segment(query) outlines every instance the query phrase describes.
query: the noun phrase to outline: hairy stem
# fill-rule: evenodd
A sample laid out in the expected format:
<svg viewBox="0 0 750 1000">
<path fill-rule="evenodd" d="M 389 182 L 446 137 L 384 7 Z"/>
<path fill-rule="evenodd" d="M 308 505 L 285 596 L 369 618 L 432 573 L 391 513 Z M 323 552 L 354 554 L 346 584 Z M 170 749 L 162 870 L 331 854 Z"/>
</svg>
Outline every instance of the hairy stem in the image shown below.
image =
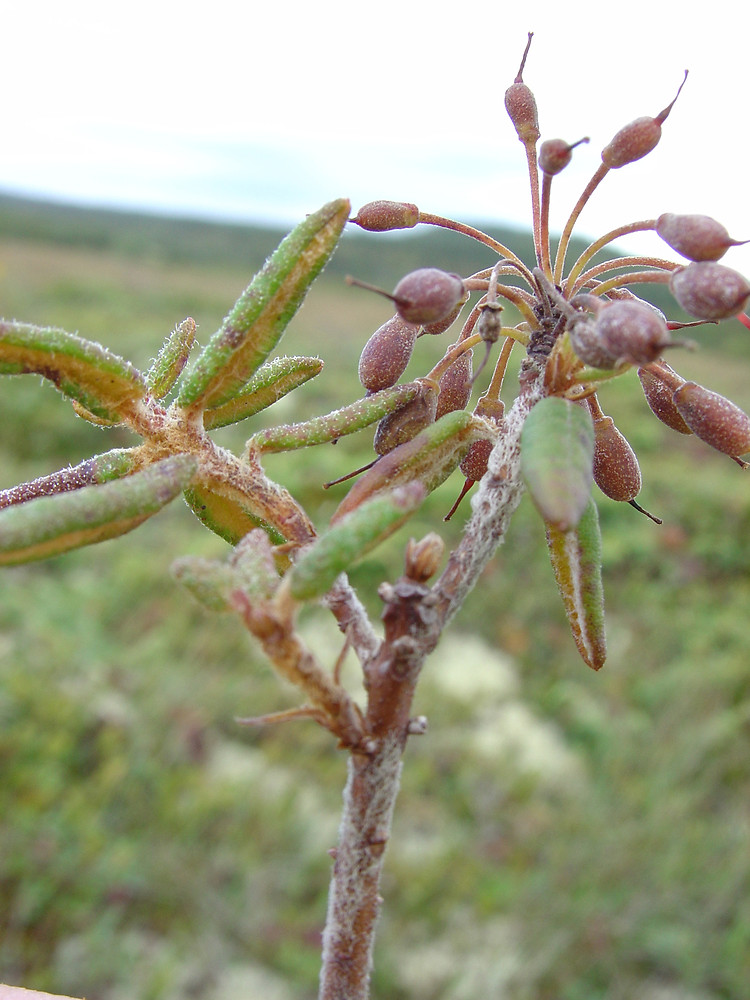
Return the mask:
<svg viewBox="0 0 750 1000">
<path fill-rule="evenodd" d="M 351 754 L 348 766 L 348 779 L 343 794 L 344 806 L 330 889 L 326 926 L 323 938 L 323 959 L 319 1000 L 368 1000 L 375 930 L 380 908 L 379 884 L 395 801 L 400 782 L 402 741 L 393 736 L 383 740 L 374 755 Z"/>
</svg>

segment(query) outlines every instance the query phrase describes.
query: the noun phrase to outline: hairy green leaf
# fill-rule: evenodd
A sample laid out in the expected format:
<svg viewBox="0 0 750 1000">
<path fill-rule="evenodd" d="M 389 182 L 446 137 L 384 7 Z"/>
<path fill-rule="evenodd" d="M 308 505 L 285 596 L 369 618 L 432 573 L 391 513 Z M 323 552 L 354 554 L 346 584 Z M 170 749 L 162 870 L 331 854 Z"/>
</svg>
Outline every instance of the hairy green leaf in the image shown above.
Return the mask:
<svg viewBox="0 0 750 1000">
<path fill-rule="evenodd" d="M 376 494 L 416 480 L 420 481 L 429 493 L 438 487 L 457 467 L 474 441 L 494 435 L 487 422 L 464 411 L 453 411 L 418 433 L 415 437 L 382 456 L 350 490 L 333 515 L 332 523 L 338 521 Z"/>
<path fill-rule="evenodd" d="M 146 384 L 142 375 L 128 362 L 99 345 L 57 328 L 36 326 L 12 321 L 0 320 L 0 374 L 39 374 L 53 382 L 61 392 L 72 399 L 95 417 L 107 422 L 120 422 L 135 401 L 146 395 Z"/>
<path fill-rule="evenodd" d="M 597 506 L 590 498 L 587 506 L 575 529 L 563 532 L 551 524 L 547 524 L 547 542 L 553 569 L 575 643 L 585 663 L 596 671 L 604 664 L 606 657 L 606 640 L 604 626 L 604 603 L 601 573 L 601 539 Z"/>
<path fill-rule="evenodd" d="M 203 417 L 204 429 L 209 430 L 238 422 L 268 407 L 296 388 L 320 373 L 323 368 L 323 362 L 320 358 L 304 357 L 279 357 L 265 364 L 254 374 L 239 393 L 226 404 L 205 410 Z"/>
<path fill-rule="evenodd" d="M 195 320 L 189 317 L 184 320 L 174 329 L 166 340 L 146 375 L 146 380 L 152 396 L 157 399 L 165 398 L 174 386 L 186 363 L 195 341 L 196 329 Z"/>
<path fill-rule="evenodd" d="M 0 509 L 29 501 L 37 497 L 54 495 L 120 478 L 136 470 L 139 463 L 140 447 L 131 449 L 115 449 L 86 460 L 74 467 L 68 467 L 57 472 L 0 492 Z"/>
<path fill-rule="evenodd" d="M 7 507 L 0 512 L 0 565 L 11 565 L 45 558 L 126 533 L 160 510 L 188 486 L 197 468 L 196 458 L 188 455 L 178 455 L 162 459 L 133 474 L 97 485 L 86 486 L 52 496 L 41 496 L 26 502 Z"/>
<path fill-rule="evenodd" d="M 177 402 L 182 407 L 217 408 L 232 399 L 264 361 L 277 344 L 289 322 L 301 304 L 309 287 L 333 252 L 350 212 L 349 201 L 340 199 L 328 204 L 298 225 L 282 242 L 244 292 L 181 382 Z"/>
<path fill-rule="evenodd" d="M 564 531 L 575 527 L 586 508 L 590 496 L 593 479 L 594 430 L 590 413 L 586 407 L 558 397 L 548 397 L 539 401 L 531 410 L 524 425 L 521 440 L 521 472 L 532 499 L 545 521 Z"/>
<path fill-rule="evenodd" d="M 341 518 L 306 550 L 295 564 L 289 576 L 292 596 L 301 600 L 320 596 L 330 589 L 338 576 L 400 528 L 422 503 L 429 491 L 422 483 L 416 481 L 375 495 L 346 516 Z"/>
<path fill-rule="evenodd" d="M 301 423 L 268 428 L 256 434 L 247 441 L 248 453 L 271 453 L 328 443 L 378 422 L 389 413 L 402 408 L 416 397 L 419 391 L 418 383 L 408 383 L 384 389 L 330 413 Z"/>
</svg>

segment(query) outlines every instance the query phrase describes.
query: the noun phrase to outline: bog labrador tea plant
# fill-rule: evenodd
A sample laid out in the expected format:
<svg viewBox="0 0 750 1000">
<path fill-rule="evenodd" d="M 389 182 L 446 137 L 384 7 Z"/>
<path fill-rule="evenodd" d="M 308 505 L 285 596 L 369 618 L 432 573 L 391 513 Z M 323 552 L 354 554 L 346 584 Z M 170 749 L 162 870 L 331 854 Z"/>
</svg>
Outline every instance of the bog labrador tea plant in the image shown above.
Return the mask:
<svg viewBox="0 0 750 1000">
<path fill-rule="evenodd" d="M 535 253 L 533 266 L 483 232 L 403 203 L 377 200 L 351 216 L 348 200 L 334 201 L 308 217 L 284 239 L 192 362 L 196 323 L 186 318 L 170 335 L 146 373 L 97 344 L 57 329 L 4 320 L 0 326 L 0 369 L 4 375 L 41 374 L 69 398 L 77 415 L 100 426 L 126 425 L 144 439 L 139 446 L 113 450 L 0 494 L 0 558 L 6 566 L 40 559 L 127 533 L 181 494 L 200 522 L 233 546 L 225 563 L 185 556 L 172 572 L 205 606 L 239 616 L 280 676 L 300 689 L 299 708 L 243 722 L 265 725 L 308 718 L 328 730 L 348 756 L 348 777 L 331 879 L 320 983 L 320 1000 L 364 1000 L 369 994 L 374 935 L 381 903 L 379 887 L 406 743 L 426 728 L 426 719 L 412 716 L 412 698 L 423 664 L 500 544 L 525 489 L 538 510 L 572 637 L 586 665 L 598 671 L 606 658 L 599 527 L 592 482 L 609 497 L 636 507 L 642 481 L 635 453 L 598 401 L 599 390 L 614 378 L 637 380 L 655 417 L 679 433 L 695 435 L 739 464 L 750 449 L 750 417 L 728 400 L 673 370 L 682 328 L 744 315 L 750 283 L 718 261 L 736 241 L 711 217 L 672 214 L 624 223 L 594 241 L 575 261 L 568 261 L 569 240 L 582 210 L 608 174 L 644 157 L 656 146 L 677 96 L 661 112 L 634 120 L 613 135 L 551 253 L 549 215 L 552 184 L 582 143 L 540 139 L 535 99 L 523 78 L 528 45 L 517 76 L 505 94 L 505 107 L 528 159 Z M 485 246 L 487 269 L 464 277 L 426 266 L 404 276 L 390 296 L 396 314 L 370 336 L 358 365 L 364 395 L 334 411 L 292 424 L 269 424 L 250 438 L 241 456 L 214 444 L 210 432 L 264 410 L 320 372 L 323 362 L 315 357 L 270 357 L 312 283 L 334 251 L 347 222 L 373 233 L 428 225 L 455 230 Z M 404 574 L 381 585 L 383 635 L 375 630 L 345 571 L 405 524 L 432 491 L 458 468 L 473 491 L 471 514 L 459 545 L 446 556 L 438 530 L 406 544 Z M 345 495 L 327 525 L 318 525 L 291 494 L 264 473 L 265 455 L 328 444 L 375 425 L 374 460 Z M 362 667 L 367 698 L 361 707 L 341 683 L 339 664 L 320 662 L 295 628 L 299 609 L 312 600 L 326 606 Z M 626 234 L 654 230 L 683 261 L 636 255 L 592 263 L 596 253 Z M 441 361 L 420 378 L 398 382 L 423 335 L 451 338 Z M 672 322 L 631 289 L 651 283 L 667 284 L 677 303 L 695 322 Z M 523 354 L 514 402 L 507 410 L 499 395 L 513 350 Z M 503 323 L 506 303 L 521 315 L 516 326 Z M 473 407 L 469 402 L 477 380 L 485 387 Z"/>
</svg>

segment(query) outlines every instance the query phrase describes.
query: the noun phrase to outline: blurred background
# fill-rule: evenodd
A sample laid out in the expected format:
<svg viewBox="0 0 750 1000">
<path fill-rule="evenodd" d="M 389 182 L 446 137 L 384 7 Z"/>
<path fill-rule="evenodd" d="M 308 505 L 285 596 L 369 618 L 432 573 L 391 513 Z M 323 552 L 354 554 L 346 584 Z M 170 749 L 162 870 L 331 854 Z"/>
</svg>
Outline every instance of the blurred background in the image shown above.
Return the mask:
<svg viewBox="0 0 750 1000">
<path fill-rule="evenodd" d="M 623 123 L 666 106 L 688 66 L 692 73 L 654 154 L 609 177 L 580 220 L 583 237 L 666 211 L 712 213 L 741 239 L 750 228 L 739 172 L 747 161 L 741 34 L 720 2 L 698 32 L 671 10 L 621 13 L 615 31 L 594 6 L 568 11 L 438 13 L 428 5 L 383 4 L 359 23 L 344 6 L 326 2 L 307 10 L 237 10 L 219 2 L 197 16 L 172 3 L 132 4 L 122 11 L 74 3 L 15 10 L 5 18 L 6 72 L 15 96 L 6 104 L 0 174 L 0 314 L 78 332 L 147 367 L 169 329 L 191 314 L 203 343 L 288 227 L 331 197 L 407 199 L 427 210 L 479 223 L 530 259 L 524 154 L 501 105 L 531 29 L 536 32 L 524 77 L 536 93 L 544 137 L 590 135 L 552 195 L 557 228 L 599 161 L 598 152 Z M 633 375 L 605 389 L 600 400 L 639 454 L 645 481 L 640 501 L 666 522 L 659 528 L 628 507 L 601 499 L 610 658 L 597 676 L 578 660 L 552 578 L 539 518 L 524 500 L 506 543 L 424 673 L 415 708 L 430 717 L 429 733 L 409 745 L 386 876 L 373 996 L 398 1000 L 736 1000 L 750 979 L 750 712 L 747 633 L 750 486 L 737 465 L 654 421 Z M 330 859 L 325 852 L 335 841 L 346 760 L 311 723 L 248 731 L 233 720 L 293 705 L 235 620 L 210 616 L 180 592 L 167 573 L 171 560 L 185 553 L 222 557 L 227 548 L 178 503 L 128 537 L 0 575 L 0 981 L 100 1000 L 222 999 L 239 994 L 282 1000 L 315 997 Z M 264 422 L 305 419 L 358 397 L 357 358 L 368 335 L 390 315 L 387 303 L 343 283 L 347 273 L 388 286 L 425 263 L 465 273 L 487 265 L 487 254 L 453 234 L 348 234 L 284 339 L 283 352 L 323 356 L 325 372 L 266 414 L 216 436 L 235 450 Z M 1 488 L 131 441 L 124 430 L 101 431 L 79 420 L 48 385 L 6 378 L 0 397 Z M 370 436 L 366 432 L 332 447 L 270 458 L 267 467 L 323 524 L 345 489 L 323 493 L 321 483 L 370 460 Z M 728 323 L 696 334 L 701 350 L 669 358 L 679 370 L 749 409 L 747 330 Z M 404 540 L 434 529 L 455 542 L 469 508 L 441 524 L 462 483 L 456 475 L 434 494 L 414 522 L 352 575 L 374 615 L 378 582 L 399 575 Z M 302 623 L 312 645 L 331 663 L 339 650 L 336 628 L 313 610 Z M 407 375 L 425 374 L 446 346 L 424 338 Z M 632 236 L 621 249 L 649 253 L 653 245 Z M 745 247 L 727 261 L 750 273 Z"/>
</svg>

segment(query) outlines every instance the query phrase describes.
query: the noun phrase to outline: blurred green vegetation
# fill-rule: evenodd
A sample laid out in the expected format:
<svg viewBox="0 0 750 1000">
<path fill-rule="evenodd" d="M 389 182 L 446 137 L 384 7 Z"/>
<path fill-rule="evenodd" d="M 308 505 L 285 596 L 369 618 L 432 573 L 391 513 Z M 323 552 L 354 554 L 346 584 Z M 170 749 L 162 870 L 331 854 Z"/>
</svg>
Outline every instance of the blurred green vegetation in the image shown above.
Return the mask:
<svg viewBox="0 0 750 1000">
<path fill-rule="evenodd" d="M 524 501 L 503 547 L 451 629 L 461 647 L 447 639 L 426 670 L 415 708 L 430 717 L 430 732 L 409 745 L 384 891 L 385 907 L 376 953 L 375 1000 L 468 1000 L 492 996 L 532 1000 L 740 1000 L 750 981 L 750 682 L 750 481 L 734 463 L 653 420 L 633 374 L 604 389 L 601 402 L 636 449 L 645 475 L 641 502 L 666 522 L 659 528 L 626 506 L 601 501 L 610 658 L 598 675 L 579 662 L 549 570 L 541 525 Z M 235 620 L 211 616 L 189 600 L 167 574 L 171 560 L 184 553 L 221 556 L 227 546 L 202 530 L 184 505 L 176 504 L 129 536 L 40 564 L 3 571 L 0 582 L 0 981 L 100 1000 L 223 999 L 240 982 L 248 996 L 315 997 L 319 942 L 346 760 L 325 734 L 306 722 L 270 730 L 239 727 L 234 719 L 294 705 Z M 78 210 L 0 199 L 0 312 L 31 322 L 64 326 L 146 366 L 168 331 L 188 314 L 195 317 L 203 343 L 282 234 L 269 231 Z M 216 436 L 234 448 L 266 420 L 302 419 L 357 398 L 356 363 L 365 338 L 390 315 L 386 302 L 343 284 L 344 272 L 391 286 L 403 272 L 428 263 L 465 273 L 488 264 L 486 256 L 452 234 L 347 236 L 281 345 L 287 353 L 319 354 L 327 363 L 322 375 L 258 418 Z M 0 488 L 128 442 L 126 431 L 101 431 L 76 418 L 61 396 L 32 377 L 2 381 Z M 267 467 L 323 524 L 346 487 L 323 492 L 320 483 L 370 459 L 369 433 L 329 448 L 269 457 Z M 729 327 L 696 334 L 702 349 L 670 358 L 678 369 L 750 409 L 747 332 Z M 376 615 L 376 585 L 399 574 L 404 538 L 436 529 L 455 542 L 463 517 L 441 523 L 461 483 L 455 475 L 430 500 L 414 522 L 351 575 Z M 329 662 L 338 652 L 336 628 L 313 610 L 304 626 Z M 410 373 L 426 372 L 444 347 L 424 337 Z M 516 248 L 517 235 L 493 233 Z"/>
</svg>

